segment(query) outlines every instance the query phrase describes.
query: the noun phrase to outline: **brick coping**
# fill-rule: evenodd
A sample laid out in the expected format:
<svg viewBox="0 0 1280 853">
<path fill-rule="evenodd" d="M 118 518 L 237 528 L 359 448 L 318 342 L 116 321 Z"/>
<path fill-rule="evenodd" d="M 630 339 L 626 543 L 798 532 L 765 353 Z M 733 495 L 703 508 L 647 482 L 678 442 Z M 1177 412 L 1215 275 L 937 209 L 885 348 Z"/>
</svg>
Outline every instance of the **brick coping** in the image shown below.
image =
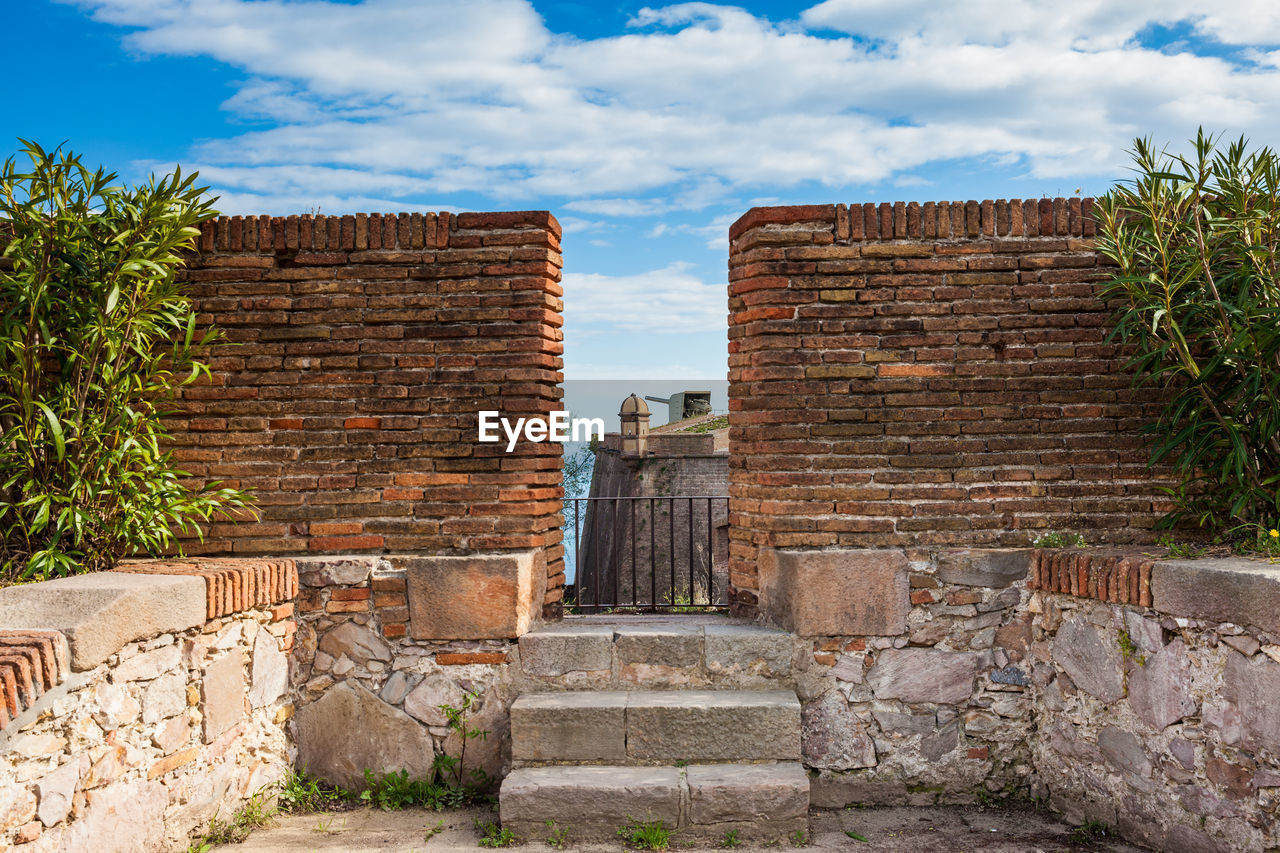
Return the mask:
<svg viewBox="0 0 1280 853">
<path fill-rule="evenodd" d="M 1041 549 L 1035 550 L 1028 585 L 1030 589 L 1146 608 L 1172 616 L 1254 627 L 1280 637 L 1280 561 L 1240 557 L 1185 559 L 1162 558 L 1133 548 Z"/>
<path fill-rule="evenodd" d="M 123 561 L 114 571 L 127 573 L 196 576 L 204 578 L 206 584 L 207 618 L 212 619 L 259 607 L 267 607 L 293 600 L 298 593 L 298 574 L 295 561 L 291 559 L 195 557 L 191 558 Z"/>
<path fill-rule="evenodd" d="M 1055 198 L 969 201 L 897 202 L 756 207 L 749 210 L 730 226 L 729 237 L 731 242 L 757 227 L 819 222 L 831 223 L 837 242 L 903 239 L 960 239 L 986 237 L 1093 237 L 1097 231 L 1094 215 L 1095 198 Z"/>
<path fill-rule="evenodd" d="M 1133 604 L 1145 607 L 1152 607 L 1151 575 L 1158 558 L 1132 549 L 1037 549 L 1034 553 L 1028 588 L 1123 604 Z"/>
</svg>

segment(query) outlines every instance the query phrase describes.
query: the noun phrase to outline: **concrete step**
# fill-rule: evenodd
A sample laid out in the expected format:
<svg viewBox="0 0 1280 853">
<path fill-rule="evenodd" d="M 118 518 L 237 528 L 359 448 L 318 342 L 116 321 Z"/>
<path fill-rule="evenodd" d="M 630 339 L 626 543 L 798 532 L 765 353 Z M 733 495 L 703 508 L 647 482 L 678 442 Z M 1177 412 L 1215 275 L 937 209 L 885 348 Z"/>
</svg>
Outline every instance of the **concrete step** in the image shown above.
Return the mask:
<svg viewBox="0 0 1280 853">
<path fill-rule="evenodd" d="M 569 841 L 616 840 L 618 829 L 633 821 L 660 821 L 672 834 L 672 841 L 721 839 L 730 829 L 743 839 L 773 841 L 808 828 L 809 776 L 798 762 L 767 764 L 717 764 L 671 767 L 563 766 L 514 769 L 505 779 L 500 790 L 500 814 L 502 825 L 524 840 L 543 840 L 551 833 L 547 821 L 567 830 Z"/>
<path fill-rule="evenodd" d="M 519 638 L 521 676 L 535 689 L 574 689 L 621 690 L 698 687 L 722 689 L 748 689 L 793 686 L 792 667 L 796 641 L 789 633 L 717 615 L 697 615 L 676 617 L 573 617 L 539 628 Z"/>
<path fill-rule="evenodd" d="M 547 692 L 522 695 L 511 707 L 512 759 L 517 766 L 539 763 L 647 764 L 675 762 L 760 761 L 792 761 L 800 759 L 800 704 L 793 690 L 743 691 L 718 690 L 640 691 Z"/>
</svg>

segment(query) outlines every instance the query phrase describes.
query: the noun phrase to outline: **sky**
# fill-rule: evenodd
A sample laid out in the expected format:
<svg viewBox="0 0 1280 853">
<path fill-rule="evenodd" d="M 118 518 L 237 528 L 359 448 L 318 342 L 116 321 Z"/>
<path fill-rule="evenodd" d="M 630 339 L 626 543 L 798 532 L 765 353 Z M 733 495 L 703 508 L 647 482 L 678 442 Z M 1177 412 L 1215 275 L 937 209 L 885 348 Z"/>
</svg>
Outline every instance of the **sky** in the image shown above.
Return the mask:
<svg viewBox="0 0 1280 853">
<path fill-rule="evenodd" d="M 986 199 L 1099 194 L 1128 174 L 1128 149 L 1137 135 L 1185 151 L 1197 127 L 1272 145 L 1280 128 L 1280 4 L 1270 0 L 843 0 L 662 5 L 494 0 L 7 0 L 9 82 L 0 135 L 14 152 L 19 137 L 68 148 L 134 182 L 172 168 L 199 169 L 225 214 L 551 209 L 564 227 L 567 380 L 723 380 L 726 372 L 727 227 L 753 205 Z"/>
</svg>

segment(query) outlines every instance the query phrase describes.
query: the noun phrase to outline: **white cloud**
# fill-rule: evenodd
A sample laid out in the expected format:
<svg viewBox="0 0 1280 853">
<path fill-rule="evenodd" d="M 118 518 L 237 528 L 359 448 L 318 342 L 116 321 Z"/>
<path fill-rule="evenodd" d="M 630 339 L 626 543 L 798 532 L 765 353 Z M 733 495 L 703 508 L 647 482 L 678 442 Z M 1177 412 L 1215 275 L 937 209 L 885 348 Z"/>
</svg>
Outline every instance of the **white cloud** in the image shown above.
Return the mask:
<svg viewBox="0 0 1280 853">
<path fill-rule="evenodd" d="M 653 239 L 679 234 L 690 234 L 703 238 L 708 249 L 727 252 L 728 246 L 728 232 L 731 225 L 738 217 L 737 212 L 719 216 L 704 225 L 694 225 L 686 223 L 671 224 L 664 222 L 657 223 L 646 233 L 646 237 Z"/>
<path fill-rule="evenodd" d="M 367 0 L 358 4 L 305 0 L 71 0 L 102 21 L 135 28 L 127 41 L 144 54 L 207 55 L 236 68 L 245 80 L 223 107 L 239 116 L 279 125 L 193 147 L 191 159 L 233 199 L 332 199 L 349 210 L 370 200 L 480 192 L 505 208 L 536 198 L 591 216 L 653 216 L 693 210 L 813 182 L 840 187 L 886 182 L 902 186 L 921 168 L 947 159 L 980 158 L 1042 178 L 1119 174 L 1127 161 L 1122 151 L 1136 134 L 1180 143 L 1201 123 L 1267 141 L 1280 137 L 1280 72 L 1272 50 L 1280 40 L 1280 6 L 1270 0 L 1239 0 L 1210 8 L 1201 0 L 1076 0 L 1070 3 L 1006 0 L 943 4 L 927 0 L 825 0 L 788 22 L 773 22 L 735 7 L 698 2 L 641 10 L 620 35 L 589 40 L 551 33 L 528 0 Z M 1140 39 L 1152 26 L 1178 26 L 1236 50 L 1231 60 L 1213 56 L 1197 41 L 1175 52 L 1143 47 Z"/>
<path fill-rule="evenodd" d="M 568 202 L 564 208 L 585 213 L 606 216 L 645 217 L 661 215 L 671 210 L 671 206 L 661 200 L 645 199 L 615 198 L 611 199 L 585 199 Z"/>
<path fill-rule="evenodd" d="M 708 332 L 727 328 L 727 292 L 723 283 L 709 284 L 690 273 L 691 264 L 677 261 L 663 268 L 632 275 L 615 276 L 593 273 L 564 273 L 565 332 L 588 330 L 596 326 L 613 331 L 655 333 Z"/>
</svg>

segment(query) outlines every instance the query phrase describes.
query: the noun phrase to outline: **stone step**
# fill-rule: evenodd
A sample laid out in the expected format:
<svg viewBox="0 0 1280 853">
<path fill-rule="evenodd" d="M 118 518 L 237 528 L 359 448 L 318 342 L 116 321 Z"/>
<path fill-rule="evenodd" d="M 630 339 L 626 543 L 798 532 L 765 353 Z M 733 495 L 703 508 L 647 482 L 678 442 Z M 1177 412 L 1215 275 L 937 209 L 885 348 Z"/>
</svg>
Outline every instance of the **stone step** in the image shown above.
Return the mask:
<svg viewBox="0 0 1280 853">
<path fill-rule="evenodd" d="M 540 627 L 519 639 L 521 677 L 536 689 L 615 689 L 620 690 L 697 687 L 745 689 L 792 686 L 792 662 L 795 652 L 795 639 L 786 632 L 716 615 L 698 615 L 677 617 L 574 617 Z"/>
<path fill-rule="evenodd" d="M 672 841 L 721 839 L 731 829 L 742 839 L 773 841 L 808 828 L 809 780 L 805 769 L 796 761 L 771 764 L 719 764 L 655 767 L 571 766 L 516 768 L 505 778 L 500 791 L 501 824 L 526 841 L 543 840 L 551 833 L 547 821 L 567 831 L 570 842 L 616 839 L 618 829 L 634 821 L 660 821 L 672 834 Z"/>
<path fill-rule="evenodd" d="M 539 763 L 644 764 L 649 763 L 739 761 L 791 761 L 800 759 L 800 704 L 793 690 L 748 691 L 724 690 L 636 691 L 594 691 L 524 694 L 511 707 L 512 760 L 517 766 Z"/>
</svg>

